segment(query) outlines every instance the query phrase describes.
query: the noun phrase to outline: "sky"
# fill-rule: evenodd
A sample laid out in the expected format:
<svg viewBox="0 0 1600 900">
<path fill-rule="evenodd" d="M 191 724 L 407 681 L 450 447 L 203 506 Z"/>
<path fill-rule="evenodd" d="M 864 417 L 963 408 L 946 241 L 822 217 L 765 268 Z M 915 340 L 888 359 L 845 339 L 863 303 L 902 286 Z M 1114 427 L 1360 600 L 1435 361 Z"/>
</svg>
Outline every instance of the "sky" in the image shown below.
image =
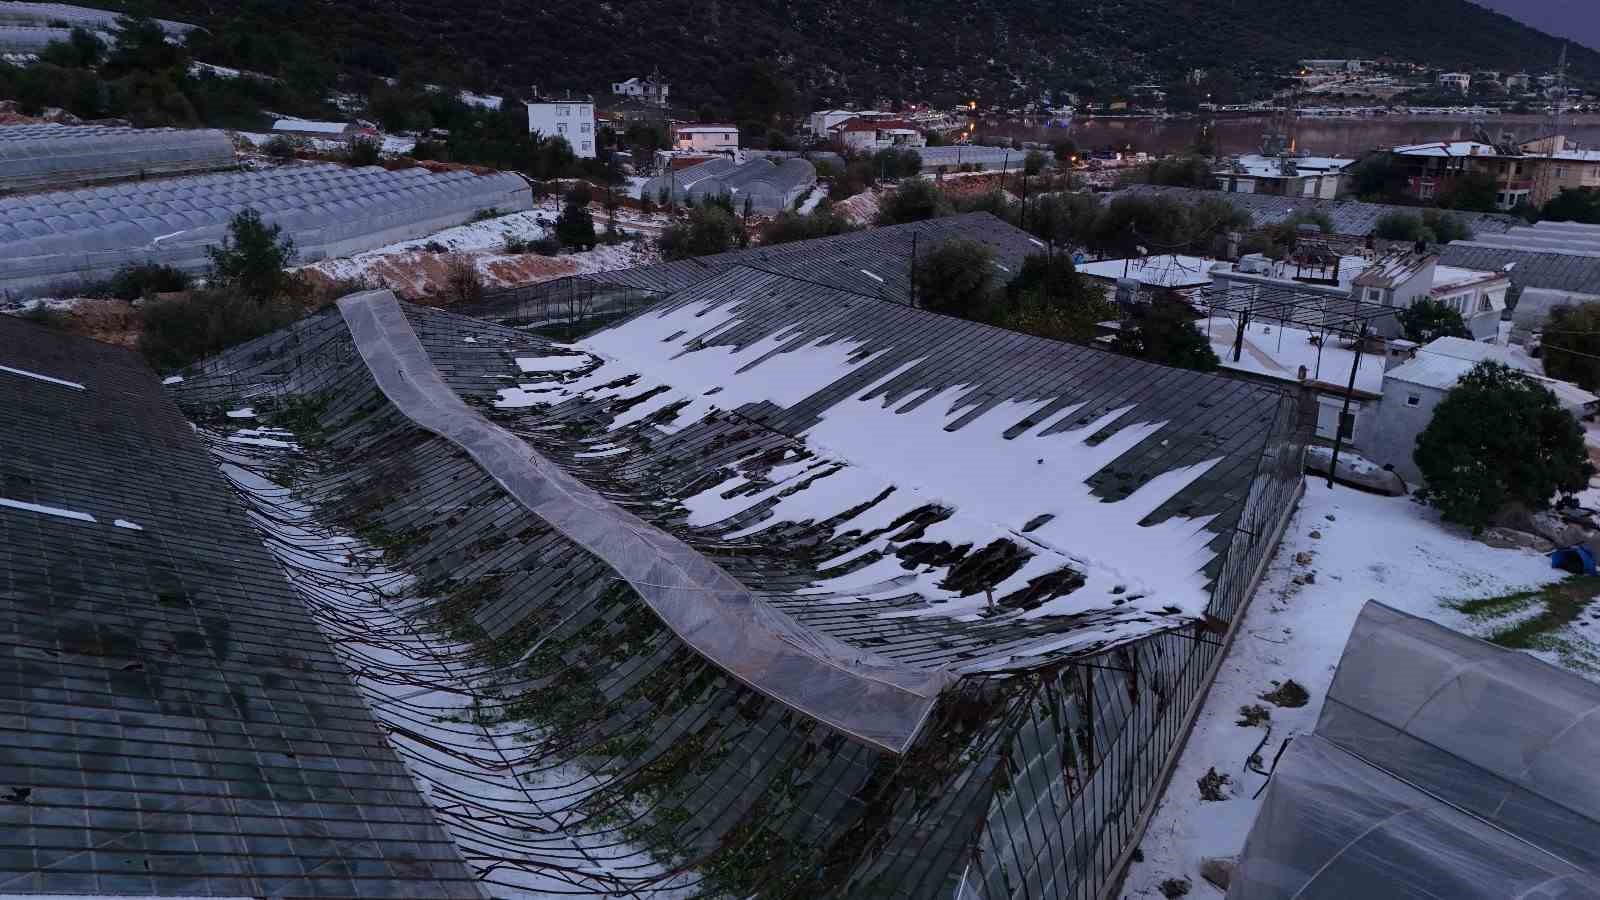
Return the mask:
<svg viewBox="0 0 1600 900">
<path fill-rule="evenodd" d="M 1495 10 L 1548 33 L 1570 39 L 1596 49 L 1600 49 L 1600 0 L 1473 0 L 1480 5 Z"/>
</svg>

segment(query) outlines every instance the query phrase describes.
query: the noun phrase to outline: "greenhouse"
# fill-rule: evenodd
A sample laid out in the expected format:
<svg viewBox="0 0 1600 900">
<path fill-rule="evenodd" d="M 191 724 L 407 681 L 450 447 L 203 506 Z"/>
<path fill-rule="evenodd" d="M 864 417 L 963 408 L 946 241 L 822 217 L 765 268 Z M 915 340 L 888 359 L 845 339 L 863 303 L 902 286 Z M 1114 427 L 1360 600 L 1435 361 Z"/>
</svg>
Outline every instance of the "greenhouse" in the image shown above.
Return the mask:
<svg viewBox="0 0 1600 900">
<path fill-rule="evenodd" d="M 207 436 L 297 588 L 330 633 L 469 865 L 495 890 L 578 896 L 1092 898 L 1109 890 L 1134 850 L 1162 777 L 1298 495 L 1309 410 L 1276 388 L 1164 367 L 947 317 L 773 273 L 733 265 L 574 345 L 370 292 L 183 373 L 172 392 Z"/>
<path fill-rule="evenodd" d="M 157 263 L 197 273 L 208 265 L 207 248 L 221 243 L 233 215 L 252 208 L 294 240 L 299 264 L 350 255 L 461 224 L 484 210 L 507 212 L 531 209 L 531 189 L 522 177 L 505 173 L 481 176 L 464 171 L 435 173 L 421 168 L 393 171 L 375 167 L 353 169 L 335 165 L 314 165 L 107 186 L 81 190 L 0 198 L 0 295 L 29 296 L 103 279 L 130 264 Z"/>
<path fill-rule="evenodd" d="M 920 147 L 915 152 L 921 157 L 923 174 L 962 171 L 992 171 L 1022 169 L 1025 162 L 1026 152 L 1009 148 L 968 145 L 955 145 L 935 147 Z"/>
<path fill-rule="evenodd" d="M 1275 769 L 1228 893 L 1233 900 L 1375 896 L 1433 898 L 1600 898 L 1600 781 L 1592 765 L 1600 753 L 1600 685 L 1515 650 L 1501 648 L 1374 602 L 1366 605 L 1350 636 L 1314 734 L 1296 738 Z"/>
<path fill-rule="evenodd" d="M 15 0 L 0 0 L 0 26 L 14 25 L 52 27 L 65 31 L 75 27 L 95 31 L 116 31 L 118 19 L 124 14 L 118 12 L 57 3 L 19 2 Z M 164 19 L 155 19 L 157 23 L 170 35 L 179 37 L 195 29 L 195 25 Z"/>
<path fill-rule="evenodd" d="M 226 169 L 237 165 L 232 140 L 220 130 L 146 129 L 106 126 L 78 126 L 55 124 L 0 125 L 0 194 L 63 188 L 109 181 L 190 174 Z"/>
<path fill-rule="evenodd" d="M 702 204 L 709 199 L 728 197 L 733 201 L 736 211 L 742 211 L 747 198 L 753 211 L 768 214 L 785 210 L 816 183 L 816 169 L 810 162 L 802 159 L 785 160 L 778 164 L 764 157 L 758 157 L 741 164 L 722 158 L 652 178 L 644 184 L 640 196 L 655 202 L 665 195 L 680 203 Z"/>
</svg>

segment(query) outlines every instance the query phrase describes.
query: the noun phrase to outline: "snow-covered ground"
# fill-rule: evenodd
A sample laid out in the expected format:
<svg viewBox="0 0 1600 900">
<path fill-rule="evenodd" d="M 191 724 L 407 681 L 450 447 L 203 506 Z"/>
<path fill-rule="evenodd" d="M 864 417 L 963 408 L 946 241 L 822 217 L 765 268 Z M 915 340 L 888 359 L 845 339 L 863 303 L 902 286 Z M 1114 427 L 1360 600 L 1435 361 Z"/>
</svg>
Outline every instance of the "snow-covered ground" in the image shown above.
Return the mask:
<svg viewBox="0 0 1600 900">
<path fill-rule="evenodd" d="M 1141 847 L 1144 861 L 1133 863 L 1124 886 L 1125 898 L 1161 897 L 1159 884 L 1172 877 L 1192 882 L 1191 898 L 1223 896 L 1198 875 L 1202 858 L 1238 855 L 1260 804 L 1251 798 L 1266 779 L 1244 765 L 1254 752 L 1269 766 L 1285 738 L 1312 731 L 1349 633 L 1363 604 L 1370 598 L 1471 634 L 1485 635 L 1487 627 L 1448 605 L 1447 601 L 1500 596 L 1565 578 L 1543 555 L 1526 551 L 1494 549 L 1471 539 L 1463 530 L 1441 524 L 1434 512 L 1408 498 L 1380 497 L 1308 478 L 1305 497 L 1239 630 Z M 1299 708 L 1282 708 L 1260 698 L 1291 677 L 1310 693 L 1309 703 Z M 1212 768 L 1230 778 L 1223 801 L 1201 801 L 1197 781 Z M 1262 725 L 1239 726 L 1241 707 L 1258 704 L 1270 711 L 1270 736 Z M 1576 640 L 1595 627 L 1575 623 L 1567 629 Z M 1560 665 L 1555 653 L 1538 653 L 1540 657 Z"/>
<path fill-rule="evenodd" d="M 828 196 L 828 188 L 827 184 L 817 183 L 806 195 L 798 208 L 798 212 L 802 214 L 808 214 L 814 211 Z"/>
<path fill-rule="evenodd" d="M 387 155 L 404 155 L 415 149 L 417 138 L 409 136 L 385 134 L 381 137 L 380 152 Z M 349 143 L 337 140 L 291 136 L 291 139 L 308 148 L 319 152 L 340 153 L 349 149 Z M 280 135 L 242 131 L 234 133 L 236 137 L 258 148 L 263 147 Z"/>
<path fill-rule="evenodd" d="M 361 279 L 392 289 L 414 299 L 440 287 L 454 258 L 468 258 L 490 288 L 535 283 L 564 276 L 632 267 L 656 262 L 659 258 L 653 243 L 649 240 L 596 246 L 593 250 L 548 257 L 530 253 L 506 253 L 507 240 L 534 241 L 551 235 L 557 213 L 549 209 L 536 209 L 464 224 L 418 239 L 396 243 L 350 257 L 321 261 L 303 268 L 333 279 Z M 629 232 L 650 230 L 640 215 L 619 216 L 619 226 Z M 597 230 L 604 231 L 604 213 L 595 209 Z"/>
</svg>

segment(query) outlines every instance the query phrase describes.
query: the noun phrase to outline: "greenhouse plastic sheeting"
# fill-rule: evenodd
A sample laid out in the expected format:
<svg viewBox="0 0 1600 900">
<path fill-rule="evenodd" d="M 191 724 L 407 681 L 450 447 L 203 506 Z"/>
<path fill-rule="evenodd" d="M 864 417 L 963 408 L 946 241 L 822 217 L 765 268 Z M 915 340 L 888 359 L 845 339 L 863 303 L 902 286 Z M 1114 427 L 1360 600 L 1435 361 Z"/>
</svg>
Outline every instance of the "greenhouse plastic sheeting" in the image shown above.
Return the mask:
<svg viewBox="0 0 1600 900">
<path fill-rule="evenodd" d="M 507 212 L 531 209 L 531 188 L 521 176 L 505 173 L 482 176 L 463 171 L 435 173 L 419 168 L 397 171 L 322 165 L 122 184 L 82 190 L 0 198 L 0 295 L 39 293 L 105 278 L 129 264 L 156 263 L 198 273 L 208 265 L 207 248 L 222 241 L 230 218 L 245 208 L 256 209 L 267 223 L 279 225 L 296 244 L 298 264 L 362 252 L 391 243 L 417 238 L 462 223 L 480 210 L 492 208 Z"/>
<path fill-rule="evenodd" d="M 1468 861 L 1498 860 L 1482 832 L 1511 836 L 1533 862 L 1583 871 L 1590 881 L 1572 876 L 1560 881 L 1563 890 L 1593 890 L 1600 872 L 1600 777 L 1593 768 L 1600 757 L 1600 686 L 1522 653 L 1501 648 L 1371 602 L 1354 627 L 1317 726 L 1315 739 L 1300 738 L 1279 766 L 1242 861 L 1243 884 L 1274 885 L 1283 892 L 1248 890 L 1240 898 L 1294 895 L 1296 877 L 1327 879 L 1328 885 L 1357 884 L 1380 863 L 1400 871 L 1427 869 L 1413 858 L 1425 851 L 1469 870 Z M 1527 872 L 1509 865 L 1500 881 L 1478 872 L 1463 892 L 1404 894 L 1408 896 L 1523 897 L 1513 885 L 1527 886 Z M 1371 818 L 1358 853 L 1333 853 L 1319 837 L 1320 823 Z M 1381 826 L 1369 808 L 1378 801 L 1411 795 L 1427 798 L 1438 810 L 1412 814 L 1398 799 Z M 1337 753 L 1347 777 L 1335 778 L 1322 758 Z M 1600 896 L 1596 893 L 1531 893 L 1524 896 Z M 1323 743 L 1332 748 L 1314 759 L 1306 756 Z"/>
<path fill-rule="evenodd" d="M 147 129 L 106 126 L 75 126 L 55 124 L 0 125 L 0 193 L 61 187 L 128 178 L 186 174 L 232 167 L 237 162 L 232 141 L 222 130 Z"/>
<path fill-rule="evenodd" d="M 381 291 L 346 296 L 338 305 L 356 347 L 383 394 L 415 424 L 460 446 L 519 503 L 610 566 L 682 640 L 740 681 L 790 707 L 861 739 L 900 754 L 907 751 L 942 690 L 955 680 L 948 672 L 906 666 L 807 628 L 755 597 L 750 590 L 683 542 L 617 506 L 466 405 L 440 377 L 391 292 Z"/>
<path fill-rule="evenodd" d="M 1547 900 L 1600 900 L 1600 877 L 1464 812 L 1313 734 L 1295 738 L 1279 763 L 1230 884 L 1228 900 L 1348 900 L 1352 898 L 1433 898 L 1452 900 L 1521 898 Z"/>
</svg>

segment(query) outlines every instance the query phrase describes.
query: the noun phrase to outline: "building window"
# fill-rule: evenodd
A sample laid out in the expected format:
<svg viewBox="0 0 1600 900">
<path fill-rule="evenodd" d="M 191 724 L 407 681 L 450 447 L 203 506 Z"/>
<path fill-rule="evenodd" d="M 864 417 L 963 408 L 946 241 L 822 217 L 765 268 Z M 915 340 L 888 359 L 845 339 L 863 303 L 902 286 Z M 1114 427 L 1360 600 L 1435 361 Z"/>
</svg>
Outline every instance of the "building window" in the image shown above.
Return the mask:
<svg viewBox="0 0 1600 900">
<path fill-rule="evenodd" d="M 582 151 L 588 152 L 592 150 L 591 142 L 585 140 L 582 144 Z"/>
<path fill-rule="evenodd" d="M 1562 179 L 1566 177 L 1566 167 L 1562 166 L 1557 166 L 1554 170 L 1554 174 L 1557 179 Z"/>
<path fill-rule="evenodd" d="M 1341 413 L 1340 418 L 1339 436 L 1347 440 L 1351 439 L 1353 435 L 1356 422 L 1356 414 L 1352 412 L 1350 413 Z"/>
<path fill-rule="evenodd" d="M 1421 398 L 1419 395 L 1413 394 L 1408 394 L 1406 400 L 1406 405 L 1409 407 L 1416 407 L 1420 406 Z"/>
<path fill-rule="evenodd" d="M 568 128 L 567 123 L 557 123 L 557 132 L 561 134 L 566 133 Z"/>
<path fill-rule="evenodd" d="M 566 106 L 558 106 L 555 114 L 559 117 L 565 117 L 570 116 L 570 107 Z"/>
<path fill-rule="evenodd" d="M 1371 302 L 1382 302 L 1383 292 L 1381 288 L 1376 288 L 1370 287 L 1366 289 L 1366 299 Z"/>
<path fill-rule="evenodd" d="M 1420 199 L 1431 199 L 1434 195 L 1434 184 L 1429 181 L 1420 182 L 1418 194 Z"/>
<path fill-rule="evenodd" d="M 586 134 L 591 132 L 591 124 L 587 122 L 582 122 L 584 123 L 580 123 L 580 133 L 584 133 Z"/>
</svg>

